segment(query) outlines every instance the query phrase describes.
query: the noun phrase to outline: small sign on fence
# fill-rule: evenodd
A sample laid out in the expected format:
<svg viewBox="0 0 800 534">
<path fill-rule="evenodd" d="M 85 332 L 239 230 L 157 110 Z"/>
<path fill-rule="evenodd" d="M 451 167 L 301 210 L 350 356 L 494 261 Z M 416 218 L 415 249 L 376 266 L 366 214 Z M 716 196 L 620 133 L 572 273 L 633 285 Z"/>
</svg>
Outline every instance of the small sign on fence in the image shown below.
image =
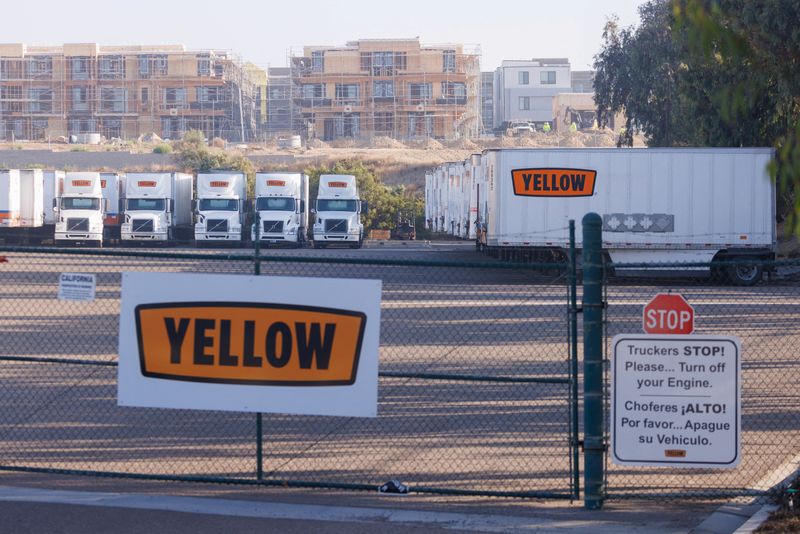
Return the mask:
<svg viewBox="0 0 800 534">
<path fill-rule="evenodd" d="M 132 406 L 368 417 L 377 415 L 377 383 L 381 280 L 368 280 L 245 276 L 168 273 L 124 273 L 120 316 L 118 402 L 124 406 Z"/>
<path fill-rule="evenodd" d="M 685 335 L 641 335 L 621 334 L 614 337 L 611 388 L 611 445 L 613 462 L 619 465 L 725 468 L 736 467 L 740 461 L 740 387 L 741 345 L 737 337 Z"/>
<path fill-rule="evenodd" d="M 66 301 L 89 302 L 93 302 L 95 297 L 96 281 L 95 274 L 79 273 L 61 273 L 59 277 L 59 284 L 58 299 Z"/>
</svg>

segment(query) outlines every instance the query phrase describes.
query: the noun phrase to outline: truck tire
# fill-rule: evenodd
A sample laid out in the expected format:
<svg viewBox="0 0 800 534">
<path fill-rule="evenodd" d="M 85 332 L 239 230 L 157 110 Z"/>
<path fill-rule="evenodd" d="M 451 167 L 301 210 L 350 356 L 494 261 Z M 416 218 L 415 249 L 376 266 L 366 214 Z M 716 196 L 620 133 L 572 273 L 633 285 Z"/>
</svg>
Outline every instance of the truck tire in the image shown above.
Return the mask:
<svg viewBox="0 0 800 534">
<path fill-rule="evenodd" d="M 350 248 L 354 249 L 358 249 L 362 248 L 363 242 L 363 238 L 360 234 L 358 241 L 355 243 L 350 245 Z"/>
<path fill-rule="evenodd" d="M 742 256 L 729 258 L 733 262 L 742 261 L 748 263 L 737 264 L 733 264 L 726 266 L 728 278 L 732 284 L 739 286 L 752 286 L 759 282 L 762 278 L 763 272 L 763 265 L 756 263 L 751 263 L 759 259 L 757 258 Z"/>
<path fill-rule="evenodd" d="M 324 248 L 324 244 L 320 242 L 314 241 L 313 246 L 314 249 L 320 249 Z"/>
</svg>

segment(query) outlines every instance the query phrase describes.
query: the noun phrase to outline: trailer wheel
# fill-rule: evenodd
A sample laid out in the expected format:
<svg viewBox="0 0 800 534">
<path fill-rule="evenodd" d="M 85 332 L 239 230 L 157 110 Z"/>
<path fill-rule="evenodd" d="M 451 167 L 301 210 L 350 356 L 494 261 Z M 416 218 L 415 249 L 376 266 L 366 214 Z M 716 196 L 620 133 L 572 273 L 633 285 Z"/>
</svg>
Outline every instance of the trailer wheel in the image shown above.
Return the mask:
<svg viewBox="0 0 800 534">
<path fill-rule="evenodd" d="M 729 279 L 734 285 L 743 286 L 753 286 L 761 280 L 763 273 L 763 266 L 758 263 L 752 263 L 757 258 L 740 257 L 730 258 L 730 261 L 735 262 L 743 261 L 748 263 L 735 263 L 726 267 Z"/>
<path fill-rule="evenodd" d="M 324 244 L 320 242 L 314 241 L 313 244 L 313 248 L 316 249 L 320 249 L 324 248 Z"/>
</svg>

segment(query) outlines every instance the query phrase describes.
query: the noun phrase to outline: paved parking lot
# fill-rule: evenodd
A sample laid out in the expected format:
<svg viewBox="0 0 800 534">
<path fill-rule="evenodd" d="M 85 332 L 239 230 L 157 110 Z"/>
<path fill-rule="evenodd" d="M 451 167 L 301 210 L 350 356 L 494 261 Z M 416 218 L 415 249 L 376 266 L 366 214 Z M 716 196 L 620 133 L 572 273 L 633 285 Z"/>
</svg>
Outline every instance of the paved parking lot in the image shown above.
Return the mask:
<svg viewBox="0 0 800 534">
<path fill-rule="evenodd" d="M 394 477 L 413 486 L 473 491 L 569 493 L 568 393 L 566 384 L 506 383 L 385 377 L 381 379 L 378 419 L 264 416 L 265 474 L 269 479 L 376 486 Z M 361 249 L 267 250 L 260 269 L 264 275 L 381 278 L 383 283 L 380 366 L 382 372 L 411 373 L 479 374 L 491 377 L 567 377 L 566 296 L 563 273 L 508 269 L 336 264 L 335 258 L 398 260 L 492 262 L 467 243 L 386 242 Z M 126 408 L 116 408 L 116 367 L 5 361 L 0 364 L 2 406 L 15 406 L 0 413 L 0 464 L 65 469 L 252 479 L 255 474 L 255 416 L 250 414 Z M 735 488 L 767 489 L 790 467 L 800 431 L 793 386 L 799 379 L 793 351 L 799 342 L 800 292 L 795 284 L 777 282 L 744 289 L 713 285 L 707 282 L 616 280 L 609 285 L 608 334 L 640 331 L 641 306 L 654 294 L 664 289 L 680 289 L 695 307 L 699 332 L 741 336 L 744 348 L 743 465 L 732 472 L 609 467 L 609 493 L 619 496 Z M 116 360 L 120 272 L 132 270 L 251 274 L 252 262 L 211 259 L 217 255 L 246 254 L 247 250 L 204 250 L 196 260 L 7 253 L 8 263 L 0 264 L 0 356 L 64 358 L 110 363 Z M 97 299 L 92 303 L 69 303 L 57 301 L 57 274 L 63 272 L 92 272 L 98 276 Z M 331 259 L 330 263 L 276 261 L 289 256 Z"/>
</svg>

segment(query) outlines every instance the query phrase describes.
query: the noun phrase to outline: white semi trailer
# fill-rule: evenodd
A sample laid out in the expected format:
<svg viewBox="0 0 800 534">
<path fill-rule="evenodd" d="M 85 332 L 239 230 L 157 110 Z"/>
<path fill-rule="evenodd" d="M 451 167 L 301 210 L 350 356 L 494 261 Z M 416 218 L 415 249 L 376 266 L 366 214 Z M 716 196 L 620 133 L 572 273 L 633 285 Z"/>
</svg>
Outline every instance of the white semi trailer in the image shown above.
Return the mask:
<svg viewBox="0 0 800 534">
<path fill-rule="evenodd" d="M 194 229 L 195 242 L 199 246 L 214 242 L 220 242 L 238 245 L 242 243 L 242 230 L 245 214 L 246 188 L 246 178 L 244 173 L 236 172 L 219 172 L 197 174 L 195 212 L 196 217 Z"/>
<path fill-rule="evenodd" d="M 52 241 L 57 217 L 55 209 L 58 193 L 63 185 L 63 171 L 44 171 L 37 169 L 16 170 L 0 171 L 0 238 L 5 243 L 39 244 L 45 241 Z"/>
<path fill-rule="evenodd" d="M 68 172 L 64 178 L 63 187 L 57 199 L 55 210 L 58 216 L 55 226 L 55 244 L 60 245 L 71 243 L 83 243 L 102 246 L 104 229 L 104 215 L 106 211 L 106 203 L 103 197 L 100 172 Z"/>
<path fill-rule="evenodd" d="M 192 214 L 193 182 L 192 175 L 180 173 L 127 173 L 126 198 L 124 202 L 124 218 L 121 228 L 121 237 L 123 241 L 184 241 L 191 240 L 193 236 L 193 218 Z"/>
<path fill-rule="evenodd" d="M 613 263 L 672 262 L 707 263 L 724 260 L 764 260 L 773 258 L 776 244 L 775 191 L 767 171 L 772 149 L 750 148 L 670 148 L 614 149 L 496 149 L 483 152 L 481 163 L 488 190 L 486 228 L 481 238 L 489 251 L 565 251 L 569 245 L 568 222 L 571 218 L 579 223 L 586 213 L 595 212 L 602 216 L 603 248 Z M 752 284 L 761 278 L 761 266 L 753 263 L 726 269 L 737 284 Z M 577 246 L 581 247 L 581 230 L 577 234 Z"/>
<path fill-rule="evenodd" d="M 251 229 L 251 239 L 255 242 L 258 238 L 262 243 L 273 244 L 287 244 L 299 248 L 303 246 L 306 240 L 309 215 L 309 181 L 307 175 L 299 173 L 257 173 L 255 180 L 255 209 L 256 219 Z M 256 224 L 260 224 L 257 235 Z"/>
<path fill-rule="evenodd" d="M 9 230 L 20 226 L 21 209 L 20 176 L 19 170 L 6 170 L 0 171 L 0 228 L 5 236 Z"/>
<path fill-rule="evenodd" d="M 351 248 L 360 248 L 363 242 L 364 230 L 360 217 L 361 212 L 366 213 L 367 207 L 360 199 L 356 179 L 354 175 L 321 175 L 314 216 L 313 235 L 314 248 L 322 248 L 332 243 L 340 243 L 349 244 Z"/>
</svg>

